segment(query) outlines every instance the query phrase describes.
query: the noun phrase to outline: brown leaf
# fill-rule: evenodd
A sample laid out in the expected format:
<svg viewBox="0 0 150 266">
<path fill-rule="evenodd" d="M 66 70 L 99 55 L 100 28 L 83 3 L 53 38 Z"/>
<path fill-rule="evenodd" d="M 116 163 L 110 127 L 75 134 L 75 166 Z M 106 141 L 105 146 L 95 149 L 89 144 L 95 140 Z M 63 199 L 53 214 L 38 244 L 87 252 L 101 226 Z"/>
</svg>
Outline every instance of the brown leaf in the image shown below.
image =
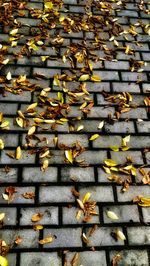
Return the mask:
<svg viewBox="0 0 150 266">
<path fill-rule="evenodd" d="M 26 199 L 34 199 L 35 198 L 35 194 L 32 190 L 31 192 L 26 192 L 21 195 Z"/>
<path fill-rule="evenodd" d="M 43 217 L 43 214 L 41 213 L 36 213 L 32 215 L 31 220 L 32 222 L 36 222 L 40 221 Z"/>
</svg>

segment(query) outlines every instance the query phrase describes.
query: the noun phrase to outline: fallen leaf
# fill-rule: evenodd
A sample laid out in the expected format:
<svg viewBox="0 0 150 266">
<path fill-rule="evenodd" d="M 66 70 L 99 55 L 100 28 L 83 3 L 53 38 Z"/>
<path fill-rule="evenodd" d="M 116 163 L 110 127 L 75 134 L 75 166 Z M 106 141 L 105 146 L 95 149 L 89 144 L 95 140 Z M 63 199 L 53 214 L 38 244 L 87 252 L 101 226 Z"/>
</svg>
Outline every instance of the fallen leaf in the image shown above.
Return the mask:
<svg viewBox="0 0 150 266">
<path fill-rule="evenodd" d="M 21 195 L 26 199 L 34 199 L 35 197 L 35 193 L 31 191 L 32 192 L 26 192 Z"/>
<path fill-rule="evenodd" d="M 68 161 L 72 164 L 73 162 L 73 157 L 72 150 L 65 150 L 65 155 Z"/>
<path fill-rule="evenodd" d="M 115 161 L 111 159 L 108 159 L 104 160 L 104 163 L 108 166 L 110 167 L 115 166 L 117 165 L 116 161 Z"/>
<path fill-rule="evenodd" d="M 52 236 L 48 236 L 46 237 L 38 242 L 40 243 L 38 244 L 44 245 L 45 244 L 52 243 L 54 239 L 54 237 Z"/>
<path fill-rule="evenodd" d="M 6 78 L 9 82 L 12 78 L 10 70 L 7 74 Z"/>
<path fill-rule="evenodd" d="M 5 145 L 4 146 L 4 142 L 1 138 L 0 141 L 0 150 L 3 150 Z"/>
<path fill-rule="evenodd" d="M 16 155 L 15 156 L 16 160 L 17 160 L 21 159 L 22 155 L 21 147 L 19 145 L 16 150 Z"/>
<path fill-rule="evenodd" d="M 100 137 L 100 135 L 98 134 L 94 134 L 88 139 L 91 141 L 93 141 Z"/>
<path fill-rule="evenodd" d="M 113 220 L 118 220 L 119 219 L 117 215 L 113 212 L 111 211 L 107 211 L 106 213 L 108 217 L 109 218 Z"/>
<path fill-rule="evenodd" d="M 122 231 L 118 230 L 116 230 L 116 232 L 117 238 L 123 241 L 127 239 L 126 238 Z"/>
<path fill-rule="evenodd" d="M 85 81 L 89 79 L 89 75 L 88 74 L 84 74 L 80 76 L 79 81 Z"/>
<path fill-rule="evenodd" d="M 5 217 L 5 213 L 0 213 L 0 223 Z"/>
<path fill-rule="evenodd" d="M 5 257 L 1 256 L 0 257 L 0 265 L 3 266 L 8 266 L 8 261 Z"/>
<path fill-rule="evenodd" d="M 36 213 L 32 215 L 31 220 L 32 222 L 36 222 L 40 221 L 43 217 L 43 214 L 41 213 Z"/>
</svg>

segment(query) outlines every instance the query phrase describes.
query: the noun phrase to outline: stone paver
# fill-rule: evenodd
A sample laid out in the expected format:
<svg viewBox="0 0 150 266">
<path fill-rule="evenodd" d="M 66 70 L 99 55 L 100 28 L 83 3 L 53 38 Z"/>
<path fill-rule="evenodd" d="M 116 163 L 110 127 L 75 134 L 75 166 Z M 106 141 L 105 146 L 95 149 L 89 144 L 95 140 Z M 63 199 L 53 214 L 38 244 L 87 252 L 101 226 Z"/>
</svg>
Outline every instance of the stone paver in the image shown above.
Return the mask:
<svg viewBox="0 0 150 266">
<path fill-rule="evenodd" d="M 150 207 L 149 203 L 150 197 L 150 97 L 150 81 L 149 10 L 149 1 L 131 0 L 114 1 L 78 0 L 38 0 L 12 1 L 0 0 L 0 220 L 0 255 L 6 256 L 10 266 L 150 266 Z M 9 254 L 3 254 L 1 245 L 9 246 Z M 113 263 L 117 254 L 120 258 L 117 264 Z"/>
</svg>

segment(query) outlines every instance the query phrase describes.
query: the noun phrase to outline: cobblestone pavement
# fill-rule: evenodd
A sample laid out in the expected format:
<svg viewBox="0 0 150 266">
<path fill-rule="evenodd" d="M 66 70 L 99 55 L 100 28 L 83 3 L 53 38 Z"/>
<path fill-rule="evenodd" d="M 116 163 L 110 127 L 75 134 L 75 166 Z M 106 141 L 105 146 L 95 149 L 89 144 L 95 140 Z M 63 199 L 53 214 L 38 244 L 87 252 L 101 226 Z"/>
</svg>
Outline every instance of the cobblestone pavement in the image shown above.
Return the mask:
<svg viewBox="0 0 150 266">
<path fill-rule="evenodd" d="M 148 266 L 150 262 L 150 162 L 150 106 L 149 92 L 150 48 L 149 38 L 150 34 L 149 15 L 150 2 L 146 0 L 132 0 L 88 1 L 72 0 L 30 1 L 0 0 L 0 67 L 0 150 L 0 237 L 1 255 L 7 258 L 10 266 L 110 266 Z"/>
</svg>

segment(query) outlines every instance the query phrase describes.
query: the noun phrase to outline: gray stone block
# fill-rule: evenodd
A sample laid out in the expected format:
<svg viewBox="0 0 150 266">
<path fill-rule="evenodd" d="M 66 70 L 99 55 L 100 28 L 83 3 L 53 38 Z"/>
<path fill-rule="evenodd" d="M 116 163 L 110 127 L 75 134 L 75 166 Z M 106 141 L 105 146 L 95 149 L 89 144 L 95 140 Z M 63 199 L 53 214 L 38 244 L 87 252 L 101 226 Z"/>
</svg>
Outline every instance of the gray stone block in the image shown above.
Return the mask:
<svg viewBox="0 0 150 266">
<path fill-rule="evenodd" d="M 27 253 L 21 253 L 21 261 L 20 266 L 44 266 L 51 266 L 49 265 L 56 266 L 62 266 L 61 259 L 57 253 L 51 252 L 46 253 L 42 252 L 37 253 L 31 252 Z"/>
<path fill-rule="evenodd" d="M 91 199 L 92 199 L 97 202 L 113 202 L 114 200 L 112 187 L 111 185 L 109 186 L 100 185 L 98 186 L 87 186 L 83 188 L 81 187 L 79 188 L 80 196 L 82 199 L 84 195 L 88 192 L 92 193 L 91 194 Z"/>
<path fill-rule="evenodd" d="M 51 235 L 56 237 L 55 238 L 53 242 L 49 244 L 46 244 L 45 247 L 53 248 L 54 247 L 68 248 L 69 247 L 82 247 L 81 236 L 81 228 L 64 228 L 66 229 L 61 228 L 59 229 L 45 229 L 44 232 L 44 237 Z"/>
<path fill-rule="evenodd" d="M 50 186 L 48 187 L 40 187 L 39 198 L 39 199 L 41 203 L 51 202 L 52 203 L 57 202 L 74 202 L 74 198 L 71 191 L 72 187 L 60 186 Z"/>
<path fill-rule="evenodd" d="M 21 213 L 20 224 L 23 225 L 28 225 L 39 224 L 39 223 L 43 225 L 47 224 L 48 225 L 57 225 L 58 223 L 58 208 L 56 207 L 41 207 L 37 208 L 23 208 L 21 209 Z M 31 219 L 33 214 L 34 214 L 37 213 L 43 214 L 43 216 L 41 220 L 37 222 L 32 222 Z"/>
<path fill-rule="evenodd" d="M 150 228 L 145 226 L 141 227 L 133 227 L 127 228 L 128 237 L 129 241 L 129 245 L 149 245 L 150 243 Z"/>
<path fill-rule="evenodd" d="M 77 167 L 63 167 L 61 171 L 61 179 L 62 183 L 64 181 L 71 182 L 73 178 L 74 180 L 75 178 L 76 182 L 94 182 L 94 168 L 90 167 L 83 168 Z"/>
</svg>

